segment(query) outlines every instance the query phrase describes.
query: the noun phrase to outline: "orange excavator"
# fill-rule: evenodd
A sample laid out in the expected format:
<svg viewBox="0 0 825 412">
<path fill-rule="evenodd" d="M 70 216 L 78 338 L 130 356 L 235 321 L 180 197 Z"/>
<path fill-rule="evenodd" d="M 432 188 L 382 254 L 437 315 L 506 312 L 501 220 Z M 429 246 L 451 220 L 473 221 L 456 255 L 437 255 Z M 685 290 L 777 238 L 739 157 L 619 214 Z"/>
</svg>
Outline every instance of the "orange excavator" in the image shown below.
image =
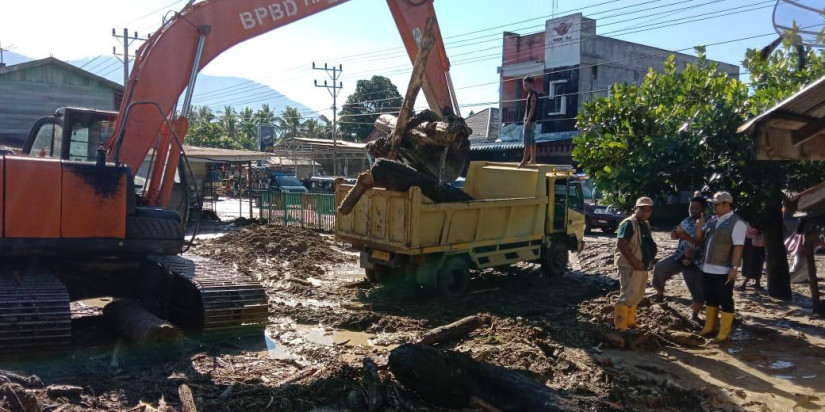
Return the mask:
<svg viewBox="0 0 825 412">
<path fill-rule="evenodd" d="M 225 264 L 185 253 L 185 208 L 170 207 L 176 182 L 185 176 L 183 145 L 188 125 L 187 121 L 198 71 L 224 51 L 245 40 L 346 2 L 342 0 L 208 0 L 197 3 L 191 1 L 162 25 L 139 49 L 118 112 L 62 107 L 54 115 L 36 121 L 20 155 L 0 156 L 0 322 L 0 351 L 62 346 L 71 340 L 70 301 L 103 296 L 127 297 L 139 300 L 151 312 L 191 332 L 209 334 L 245 327 L 259 330 L 267 323 L 267 299 L 261 285 Z M 435 45 L 426 64 L 423 90 L 432 110 L 439 114 L 459 112 L 449 75 L 449 64 L 435 17 L 432 0 L 386 0 L 410 58 L 414 63 L 426 21 L 433 18 Z M 185 90 L 181 108 L 176 106 Z"/>
</svg>

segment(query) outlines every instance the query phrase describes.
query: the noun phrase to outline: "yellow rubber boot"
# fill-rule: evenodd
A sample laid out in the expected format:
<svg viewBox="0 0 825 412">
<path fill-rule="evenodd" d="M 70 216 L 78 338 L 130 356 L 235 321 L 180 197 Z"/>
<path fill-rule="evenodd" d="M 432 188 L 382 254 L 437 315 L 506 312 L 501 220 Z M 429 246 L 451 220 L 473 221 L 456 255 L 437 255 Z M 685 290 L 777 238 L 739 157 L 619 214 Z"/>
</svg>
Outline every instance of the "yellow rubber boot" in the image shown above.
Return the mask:
<svg viewBox="0 0 825 412">
<path fill-rule="evenodd" d="M 734 313 L 730 312 L 725 312 L 721 312 L 721 317 L 719 333 L 716 337 L 716 342 L 725 342 L 729 340 L 732 328 L 734 317 Z"/>
<path fill-rule="evenodd" d="M 704 328 L 698 333 L 701 335 L 708 335 L 712 333 L 716 326 L 717 320 L 718 311 L 718 307 L 708 306 L 707 305 L 705 313 L 706 317 L 705 324 Z"/>
<path fill-rule="evenodd" d="M 627 323 L 628 307 L 622 304 L 616 304 L 614 307 L 614 325 L 617 330 L 621 331 L 625 331 L 627 328 Z"/>
<path fill-rule="evenodd" d="M 634 329 L 638 328 L 636 321 L 637 306 L 629 306 L 627 309 L 627 320 L 626 324 L 628 329 Z"/>
</svg>

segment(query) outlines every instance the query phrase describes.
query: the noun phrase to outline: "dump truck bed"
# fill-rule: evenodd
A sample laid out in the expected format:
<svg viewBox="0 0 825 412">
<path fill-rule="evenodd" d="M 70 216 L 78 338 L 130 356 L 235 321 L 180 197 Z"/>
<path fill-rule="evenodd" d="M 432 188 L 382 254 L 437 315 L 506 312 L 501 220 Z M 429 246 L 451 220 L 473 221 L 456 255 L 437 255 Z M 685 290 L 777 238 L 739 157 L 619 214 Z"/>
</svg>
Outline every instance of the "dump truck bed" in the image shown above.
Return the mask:
<svg viewBox="0 0 825 412">
<path fill-rule="evenodd" d="M 410 255 L 457 251 L 500 244 L 541 242 L 546 230 L 548 202 L 546 176 L 559 170 L 549 165 L 520 169 L 512 165 L 488 162 L 474 162 L 470 165 L 464 190 L 476 200 L 462 202 L 436 203 L 424 196 L 419 188 L 413 187 L 404 192 L 375 188 L 368 190 L 349 215 L 338 214 L 336 218 L 336 234 L 340 239 L 365 247 Z M 341 184 L 336 189 L 336 203 L 340 203 L 352 186 Z"/>
<path fill-rule="evenodd" d="M 412 255 L 463 250 L 502 243 L 540 241 L 543 235 L 547 197 L 537 197 L 475 200 L 466 202 L 434 203 L 421 193 L 419 188 L 413 187 L 406 192 L 391 191 L 379 188 L 370 189 L 359 201 L 352 213 L 336 217 L 336 234 L 340 239 L 371 248 Z M 350 189 L 351 185 L 339 185 L 336 190 L 336 200 L 338 204 Z"/>
</svg>

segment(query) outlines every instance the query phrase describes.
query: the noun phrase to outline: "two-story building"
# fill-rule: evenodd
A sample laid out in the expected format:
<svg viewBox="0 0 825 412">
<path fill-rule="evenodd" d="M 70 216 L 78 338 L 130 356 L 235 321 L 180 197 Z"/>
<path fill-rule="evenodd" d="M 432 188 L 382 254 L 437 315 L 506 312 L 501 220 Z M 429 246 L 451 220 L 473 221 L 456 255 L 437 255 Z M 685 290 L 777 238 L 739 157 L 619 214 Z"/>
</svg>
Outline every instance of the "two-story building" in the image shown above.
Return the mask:
<svg viewBox="0 0 825 412">
<path fill-rule="evenodd" d="M 580 13 L 547 20 L 543 32 L 521 35 L 505 31 L 503 36 L 502 63 L 498 70 L 500 77 L 500 124 L 497 143 L 475 143 L 472 152 L 472 159 L 518 161 L 523 151 L 521 140 L 525 94 L 520 83 L 525 76 L 535 77 L 534 87 L 540 94 L 537 132 L 538 156 L 540 162 L 572 164 L 572 138 L 579 133 L 576 127 L 576 118 L 585 101 L 597 97 L 606 96 L 614 83 L 641 83 L 649 69 L 660 71 L 669 55 L 674 55 L 677 68 L 698 61 L 694 56 L 603 36 L 596 35 L 596 21 L 583 17 Z M 739 66 L 717 61 L 718 70 L 739 78 Z"/>
</svg>

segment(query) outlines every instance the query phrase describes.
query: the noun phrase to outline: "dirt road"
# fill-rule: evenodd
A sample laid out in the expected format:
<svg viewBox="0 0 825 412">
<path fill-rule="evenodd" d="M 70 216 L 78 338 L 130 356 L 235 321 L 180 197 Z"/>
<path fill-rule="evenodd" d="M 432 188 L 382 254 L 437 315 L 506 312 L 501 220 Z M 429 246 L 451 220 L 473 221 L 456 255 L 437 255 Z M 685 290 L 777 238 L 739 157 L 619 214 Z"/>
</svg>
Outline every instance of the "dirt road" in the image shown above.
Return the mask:
<svg viewBox="0 0 825 412">
<path fill-rule="evenodd" d="M 183 347 L 153 351 L 133 348 L 105 330 L 92 307 L 76 304 L 78 340 L 70 355 L 3 364 L 2 368 L 21 376 L 0 372 L 0 406 L 5 393 L 32 394 L 47 411 L 152 410 L 164 403 L 180 409 L 178 389 L 184 382 L 191 388 L 201 411 L 304 410 L 365 410 L 371 400 L 361 361 L 367 356 L 376 362 L 387 389 L 383 410 L 446 410 L 423 401 L 396 382 L 386 367 L 388 353 L 401 343 L 415 342 L 428 330 L 477 313 L 487 317 L 490 323 L 459 340 L 443 343 L 438 347 L 463 352 L 480 361 L 521 370 L 564 395 L 593 400 L 591 410 L 693 411 L 698 410 L 760 411 L 813 410 L 825 408 L 825 369 L 821 354 L 825 344 L 825 321 L 808 318 L 806 287 L 794 285 L 794 302 L 773 301 L 760 291 L 736 292 L 738 319 L 732 343 L 722 346 L 710 345 L 690 334 L 699 327 L 689 320 L 689 296 L 680 277 L 669 282 L 666 303 L 640 305 L 640 331 L 621 335 L 611 333 L 612 305 L 618 286 L 613 276 L 613 239 L 605 236 L 588 236 L 586 251 L 573 256 L 572 270 L 560 278 L 545 278 L 536 265 L 527 264 L 476 273 L 466 297 L 444 298 L 402 281 L 377 288 L 364 281 L 356 252 L 327 235 L 272 226 L 251 227 L 200 242 L 193 252 L 231 262 L 261 281 L 269 295 L 271 322 L 265 338 L 214 343 L 187 341 Z M 676 245 L 662 233 L 655 233 L 662 258 Z M 72 396 L 59 396 L 49 385 L 73 385 L 81 390 Z"/>
</svg>

